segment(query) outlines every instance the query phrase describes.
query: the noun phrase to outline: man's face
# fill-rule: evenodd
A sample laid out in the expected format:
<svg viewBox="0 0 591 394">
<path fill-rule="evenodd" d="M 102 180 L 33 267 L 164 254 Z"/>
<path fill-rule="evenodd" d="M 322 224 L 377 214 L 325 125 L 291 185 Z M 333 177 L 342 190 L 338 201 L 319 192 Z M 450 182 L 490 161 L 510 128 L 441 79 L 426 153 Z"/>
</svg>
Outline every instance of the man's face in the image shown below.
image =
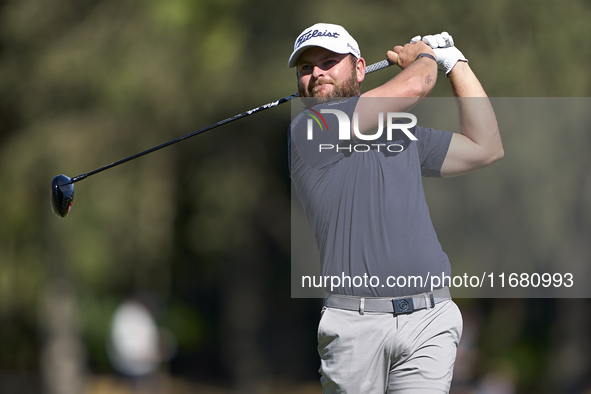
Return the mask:
<svg viewBox="0 0 591 394">
<path fill-rule="evenodd" d="M 338 54 L 320 47 L 314 47 L 304 51 L 298 60 L 297 69 L 299 97 L 320 97 L 324 98 L 341 97 L 352 97 L 360 94 L 360 84 L 363 79 L 358 69 L 358 62 L 360 61 L 353 56 L 348 54 Z"/>
</svg>

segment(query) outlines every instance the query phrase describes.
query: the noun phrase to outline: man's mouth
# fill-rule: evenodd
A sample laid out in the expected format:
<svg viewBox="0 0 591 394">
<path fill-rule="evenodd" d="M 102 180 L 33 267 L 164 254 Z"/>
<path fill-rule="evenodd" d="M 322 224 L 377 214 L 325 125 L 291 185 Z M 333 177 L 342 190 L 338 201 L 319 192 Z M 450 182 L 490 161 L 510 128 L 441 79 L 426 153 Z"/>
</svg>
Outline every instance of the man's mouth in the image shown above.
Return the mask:
<svg viewBox="0 0 591 394">
<path fill-rule="evenodd" d="M 329 81 L 325 82 L 322 82 L 314 84 L 310 89 L 310 92 L 313 93 L 318 93 L 328 89 L 329 86 L 331 86 L 335 85 L 331 82 L 327 82 Z"/>
</svg>

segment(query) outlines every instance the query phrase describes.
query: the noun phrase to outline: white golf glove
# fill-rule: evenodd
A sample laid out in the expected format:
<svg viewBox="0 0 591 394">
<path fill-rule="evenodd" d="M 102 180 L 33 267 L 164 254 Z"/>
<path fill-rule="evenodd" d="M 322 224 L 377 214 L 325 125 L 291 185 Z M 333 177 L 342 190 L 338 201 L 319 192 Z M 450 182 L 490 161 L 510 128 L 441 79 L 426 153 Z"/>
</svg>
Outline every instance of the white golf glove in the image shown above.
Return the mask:
<svg viewBox="0 0 591 394">
<path fill-rule="evenodd" d="M 434 35 L 429 35 L 422 37 L 422 41 L 424 42 L 432 48 L 435 54 L 437 63 L 442 66 L 443 70 L 448 75 L 458 61 L 468 61 L 460 51 L 454 46 L 454 42 L 452 37 L 448 32 L 444 32 Z M 421 41 L 421 36 L 416 36 L 411 39 L 410 44 Z"/>
</svg>

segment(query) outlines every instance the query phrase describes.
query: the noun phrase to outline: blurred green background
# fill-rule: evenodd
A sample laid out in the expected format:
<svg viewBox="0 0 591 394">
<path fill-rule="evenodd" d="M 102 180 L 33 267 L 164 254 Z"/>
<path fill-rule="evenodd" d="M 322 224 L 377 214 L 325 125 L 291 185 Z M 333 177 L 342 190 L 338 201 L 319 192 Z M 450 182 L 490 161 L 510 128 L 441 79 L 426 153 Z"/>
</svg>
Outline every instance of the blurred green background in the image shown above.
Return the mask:
<svg viewBox="0 0 591 394">
<path fill-rule="evenodd" d="M 368 64 L 384 59 L 386 51 L 414 36 L 449 31 L 491 97 L 587 97 L 591 91 L 591 2 L 582 0 L 518 1 L 354 1 L 129 0 L 0 0 L 0 319 L 0 393 L 319 393 L 316 330 L 321 300 L 290 298 L 290 190 L 286 145 L 290 106 L 271 109 L 77 183 L 73 210 L 65 220 L 53 216 L 49 203 L 50 181 L 56 174 L 78 175 L 296 91 L 295 71 L 286 66 L 295 38 L 305 28 L 320 21 L 343 24 L 357 40 Z M 522 143 L 540 138 L 535 129 L 502 130 L 507 156 L 482 175 L 426 185 L 436 228 L 451 259 L 509 253 L 529 262 L 546 255 L 591 262 L 591 161 L 585 153 L 591 142 L 588 128 L 571 127 L 566 135 L 557 129 L 551 141 L 566 151 L 540 177 L 538 162 L 549 152 Z M 452 393 L 591 393 L 591 302 L 586 299 L 459 299 L 466 323 Z M 159 306 L 155 321 L 176 339 L 176 355 L 146 379 L 131 379 L 115 372 L 107 353 L 110 321 L 119 303 L 138 292 L 149 293 Z M 502 185 L 504 197 L 526 221 L 512 227 L 496 221 L 487 236 L 509 239 L 507 251 L 495 250 L 484 238 L 471 239 L 472 229 L 489 229 L 490 212 L 466 211 L 466 201 L 489 201 L 500 193 L 488 185 Z M 399 71 L 393 67 L 367 77 L 364 90 L 385 82 Z M 433 96 L 451 96 L 441 72 Z M 557 195 L 566 195 L 568 204 L 553 204 Z M 539 182 L 527 182 L 527 174 L 535 175 Z"/>
</svg>

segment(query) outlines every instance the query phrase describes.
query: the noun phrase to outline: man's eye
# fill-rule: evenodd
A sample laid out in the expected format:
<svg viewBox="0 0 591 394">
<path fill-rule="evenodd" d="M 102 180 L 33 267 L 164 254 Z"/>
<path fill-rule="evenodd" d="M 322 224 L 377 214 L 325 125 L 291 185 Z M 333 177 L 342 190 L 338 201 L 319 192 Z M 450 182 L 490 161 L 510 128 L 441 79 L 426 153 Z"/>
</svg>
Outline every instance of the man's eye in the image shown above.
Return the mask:
<svg viewBox="0 0 591 394">
<path fill-rule="evenodd" d="M 308 65 L 304 65 L 299 68 L 303 71 L 311 70 L 312 68 L 312 66 Z"/>
</svg>

